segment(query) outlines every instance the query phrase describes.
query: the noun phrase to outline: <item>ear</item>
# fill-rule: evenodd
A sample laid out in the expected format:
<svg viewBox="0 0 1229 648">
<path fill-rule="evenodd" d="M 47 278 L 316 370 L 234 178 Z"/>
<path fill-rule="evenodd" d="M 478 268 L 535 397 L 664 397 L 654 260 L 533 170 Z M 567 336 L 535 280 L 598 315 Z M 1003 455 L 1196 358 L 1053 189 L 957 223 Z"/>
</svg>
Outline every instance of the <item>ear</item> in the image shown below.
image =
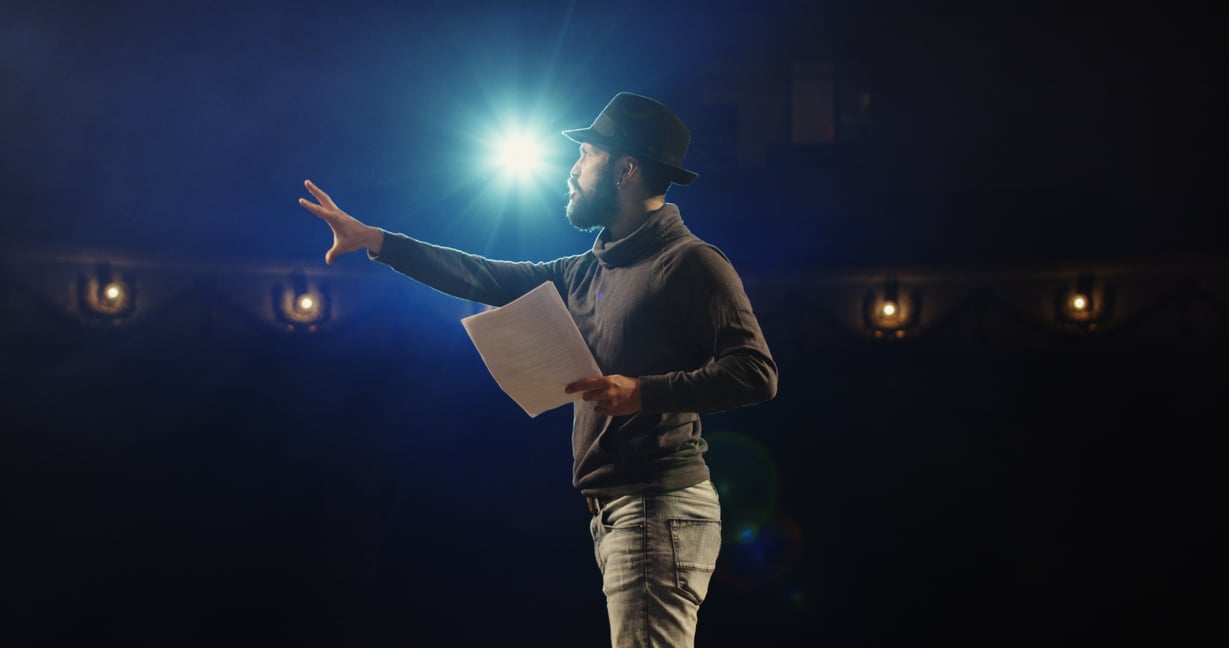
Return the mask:
<svg viewBox="0 0 1229 648">
<path fill-rule="evenodd" d="M 621 183 L 625 183 L 630 179 L 638 177 L 641 166 L 640 160 L 632 156 L 623 156 L 619 161 L 618 170 L 619 174 L 618 179 Z"/>
</svg>

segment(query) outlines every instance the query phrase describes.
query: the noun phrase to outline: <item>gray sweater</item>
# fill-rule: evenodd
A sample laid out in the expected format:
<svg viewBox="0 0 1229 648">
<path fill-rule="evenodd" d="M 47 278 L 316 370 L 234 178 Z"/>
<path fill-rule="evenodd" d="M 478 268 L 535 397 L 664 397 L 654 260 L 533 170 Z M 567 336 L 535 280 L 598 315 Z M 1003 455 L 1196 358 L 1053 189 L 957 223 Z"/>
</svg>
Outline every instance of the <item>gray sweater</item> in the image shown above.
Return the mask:
<svg viewBox="0 0 1229 648">
<path fill-rule="evenodd" d="M 628 416 L 608 417 L 596 414 L 588 404 L 575 404 L 573 428 L 574 484 L 584 495 L 613 496 L 645 492 L 662 492 L 690 486 L 709 478 L 699 414 L 730 409 L 771 399 L 776 394 L 777 370 L 738 275 L 725 255 L 687 230 L 675 205 L 668 203 L 628 237 L 612 242 L 603 230 L 589 252 L 541 263 L 498 261 L 386 232 L 378 261 L 445 294 L 494 306 L 506 304 L 548 280 L 554 283 L 604 374 L 619 374 L 640 379 L 642 411 Z"/>
</svg>

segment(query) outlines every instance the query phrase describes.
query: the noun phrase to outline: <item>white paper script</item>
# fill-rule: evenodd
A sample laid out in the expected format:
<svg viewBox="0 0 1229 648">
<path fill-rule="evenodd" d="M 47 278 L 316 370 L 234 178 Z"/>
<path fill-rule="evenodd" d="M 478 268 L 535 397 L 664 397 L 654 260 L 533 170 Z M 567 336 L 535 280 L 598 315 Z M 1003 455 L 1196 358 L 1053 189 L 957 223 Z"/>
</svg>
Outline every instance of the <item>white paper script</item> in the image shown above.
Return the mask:
<svg viewBox="0 0 1229 648">
<path fill-rule="evenodd" d="M 603 375 L 553 284 L 546 282 L 506 305 L 464 318 L 461 322 L 497 384 L 531 417 L 581 398 L 581 393 L 568 394 L 563 390 L 568 383 Z"/>
</svg>

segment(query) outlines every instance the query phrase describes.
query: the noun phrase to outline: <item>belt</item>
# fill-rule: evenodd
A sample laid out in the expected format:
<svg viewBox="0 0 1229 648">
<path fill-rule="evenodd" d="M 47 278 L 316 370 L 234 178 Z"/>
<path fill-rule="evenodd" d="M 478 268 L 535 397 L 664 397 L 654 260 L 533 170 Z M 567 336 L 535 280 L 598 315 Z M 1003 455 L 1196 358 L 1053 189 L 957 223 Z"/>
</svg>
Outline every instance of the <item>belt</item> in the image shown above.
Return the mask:
<svg viewBox="0 0 1229 648">
<path fill-rule="evenodd" d="M 610 500 L 606 498 L 602 498 L 594 496 L 585 496 L 586 503 L 589 511 L 592 515 L 597 515 Z"/>
</svg>

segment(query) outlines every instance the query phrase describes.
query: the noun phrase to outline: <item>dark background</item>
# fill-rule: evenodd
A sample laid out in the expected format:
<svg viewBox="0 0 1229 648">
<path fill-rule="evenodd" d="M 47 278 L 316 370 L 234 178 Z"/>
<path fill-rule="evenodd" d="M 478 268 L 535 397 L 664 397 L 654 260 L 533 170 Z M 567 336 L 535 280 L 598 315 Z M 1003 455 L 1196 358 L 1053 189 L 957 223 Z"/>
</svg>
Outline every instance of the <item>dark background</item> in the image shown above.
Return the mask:
<svg viewBox="0 0 1229 648">
<path fill-rule="evenodd" d="M 562 179 L 575 148 L 561 137 L 550 153 L 555 175 L 511 198 L 486 174 L 482 148 L 510 112 L 551 132 L 586 125 L 617 90 L 639 91 L 671 104 L 698 134 L 689 163 L 702 180 L 670 192 L 694 232 L 722 247 L 743 273 L 782 373 L 775 401 L 707 418 L 715 476 L 726 489 L 727 541 L 700 625 L 698 645 L 928 646 L 1181 644 L 1211 625 L 1220 511 L 1213 484 L 1219 471 L 1226 302 L 1175 298 L 1183 314 L 1092 341 L 990 317 L 1013 334 L 886 345 L 833 335 L 812 302 L 770 299 L 839 268 L 946 267 L 972 276 L 986 268 L 1117 262 L 1153 271 L 1222 265 L 1220 63 L 1215 22 L 1193 11 L 927 10 L 887 5 L 764 2 L 725 6 L 451 3 L 446 8 L 398 3 L 4 3 L 0 37 L 4 270 L 3 361 L 6 645 L 75 645 L 604 645 L 605 613 L 582 502 L 571 487 L 567 407 L 530 420 L 496 388 L 450 312 L 457 303 L 353 255 L 336 264 L 385 291 L 379 307 L 319 335 L 273 333 L 207 289 L 133 328 L 84 325 L 31 288 L 27 260 L 50 254 L 153 256 L 214 271 L 277 259 L 320 267 L 329 232 L 294 203 L 309 176 L 364 221 L 498 258 L 544 259 L 583 250 L 592 240 L 562 221 Z M 790 143 L 787 111 L 729 112 L 703 99 L 717 89 L 751 99 L 771 87 L 786 95 L 795 61 L 831 62 L 837 97 L 869 92 L 871 125 L 821 146 Z M 747 160 L 699 141 L 724 131 L 769 133 L 762 156 Z"/>
</svg>

